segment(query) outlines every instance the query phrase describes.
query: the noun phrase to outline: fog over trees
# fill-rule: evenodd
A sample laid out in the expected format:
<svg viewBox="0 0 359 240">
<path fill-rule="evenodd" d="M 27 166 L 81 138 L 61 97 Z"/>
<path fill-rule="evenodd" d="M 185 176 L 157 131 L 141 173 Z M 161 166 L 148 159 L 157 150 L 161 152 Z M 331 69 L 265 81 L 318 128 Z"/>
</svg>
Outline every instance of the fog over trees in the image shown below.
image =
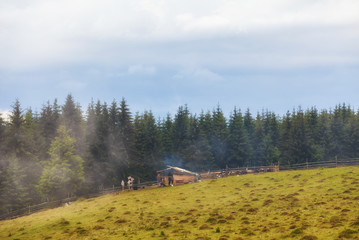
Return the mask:
<svg viewBox="0 0 359 240">
<path fill-rule="evenodd" d="M 333 159 L 352 158 L 359 156 L 359 113 L 343 103 L 328 110 L 319 110 L 314 107 L 305 110 L 300 108 L 288 112 L 282 117 L 268 110 L 252 114 L 248 108 L 244 111 L 235 107 L 229 117 L 224 116 L 220 105 L 209 111 L 196 114 L 190 112 L 188 106 L 180 106 L 174 116 L 168 115 L 163 119 L 155 117 L 152 112 L 132 113 L 125 99 L 111 103 L 91 101 L 86 112 L 82 112 L 80 105 L 76 103 L 72 95 L 68 95 L 63 106 L 58 105 L 57 100 L 44 104 L 39 114 L 29 109 L 22 109 L 20 101 L 16 100 L 12 106 L 12 110 L 8 122 L 0 116 L 0 214 L 8 211 L 44 201 L 95 192 L 104 187 L 120 186 L 120 181 L 130 175 L 142 181 L 155 180 L 156 171 L 169 165 L 179 166 L 194 171 L 206 171 L 212 169 L 280 164 L 284 165 Z"/>
</svg>

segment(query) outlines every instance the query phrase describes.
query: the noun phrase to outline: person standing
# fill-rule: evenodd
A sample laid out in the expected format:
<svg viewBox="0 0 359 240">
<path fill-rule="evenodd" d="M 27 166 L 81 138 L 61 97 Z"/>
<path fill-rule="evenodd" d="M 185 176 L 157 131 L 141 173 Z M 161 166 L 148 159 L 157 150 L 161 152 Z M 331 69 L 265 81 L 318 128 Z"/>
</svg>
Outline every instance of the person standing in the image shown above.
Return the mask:
<svg viewBox="0 0 359 240">
<path fill-rule="evenodd" d="M 124 180 L 122 180 L 121 184 L 122 188 L 122 192 L 124 192 L 125 184 Z"/>
<path fill-rule="evenodd" d="M 132 179 L 132 178 L 130 175 L 128 178 L 128 185 L 129 191 L 131 191 Z"/>
</svg>

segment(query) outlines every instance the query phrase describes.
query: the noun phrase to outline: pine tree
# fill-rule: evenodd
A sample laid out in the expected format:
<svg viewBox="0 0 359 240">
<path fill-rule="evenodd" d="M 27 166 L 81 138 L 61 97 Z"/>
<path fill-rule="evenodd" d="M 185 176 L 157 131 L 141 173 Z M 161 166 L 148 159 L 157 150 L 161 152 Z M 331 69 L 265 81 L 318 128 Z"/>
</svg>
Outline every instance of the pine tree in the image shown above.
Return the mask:
<svg viewBox="0 0 359 240">
<path fill-rule="evenodd" d="M 173 144 L 172 139 L 173 123 L 170 114 L 167 114 L 166 119 L 162 121 L 160 130 L 161 134 L 162 149 L 163 153 L 164 160 L 166 165 L 171 165 L 171 157 L 173 153 Z"/>
<path fill-rule="evenodd" d="M 253 166 L 260 166 L 264 164 L 265 163 L 264 150 L 264 143 L 263 143 L 265 135 L 263 124 L 262 117 L 258 112 L 255 120 L 254 137 L 254 161 L 252 162 Z"/>
<path fill-rule="evenodd" d="M 359 155 L 359 116 L 354 114 L 354 112 L 351 112 L 351 113 L 348 117 L 347 123 L 345 125 L 345 152 L 345 156 L 348 158 L 357 158 Z"/>
<path fill-rule="evenodd" d="M 65 126 L 68 130 L 71 136 L 76 139 L 76 149 L 78 153 L 84 153 L 83 144 L 82 144 L 84 140 L 83 137 L 84 136 L 83 131 L 83 118 L 82 114 L 81 107 L 79 104 L 75 104 L 75 102 L 71 94 L 69 94 L 66 99 L 65 103 L 62 107 L 61 123 Z"/>
<path fill-rule="evenodd" d="M 230 115 L 229 127 L 228 150 L 228 165 L 232 167 L 240 167 L 247 166 L 249 162 L 249 148 L 248 137 L 245 130 L 242 115 L 240 109 L 238 110 L 235 108 L 231 116 Z"/>
<path fill-rule="evenodd" d="M 320 141 L 319 122 L 319 116 L 318 111 L 315 107 L 311 107 L 313 108 L 307 110 L 304 115 L 305 125 L 307 136 L 307 144 L 309 147 L 309 152 L 308 161 L 312 161 L 314 162 L 319 161 L 323 159 L 323 151 L 320 145 Z"/>
<path fill-rule="evenodd" d="M 49 158 L 48 152 L 51 142 L 54 138 L 56 135 L 59 124 L 60 112 L 59 107 L 57 104 L 57 100 L 55 99 L 54 103 L 52 106 L 48 100 L 47 105 L 43 105 L 40 115 L 39 124 L 39 130 L 38 130 L 41 137 L 40 141 L 43 141 L 39 144 L 41 145 L 40 157 L 41 159 L 45 159 Z"/>
<path fill-rule="evenodd" d="M 0 112 L 0 156 L 4 156 L 5 152 L 5 145 L 6 135 L 5 137 L 6 131 L 6 125 L 4 119 L 3 120 L 2 116 Z"/>
<path fill-rule="evenodd" d="M 156 175 L 156 171 L 162 167 L 161 161 L 161 157 L 160 134 L 154 118 L 152 113 L 145 111 L 143 115 L 136 114 L 134 121 L 135 136 L 135 140 L 136 158 L 131 163 L 131 170 L 133 175 L 135 174 L 142 179 L 147 180 L 153 179 Z"/>
<path fill-rule="evenodd" d="M 331 160 L 335 158 L 335 156 L 331 155 L 333 147 L 331 140 L 332 133 L 331 132 L 331 121 L 332 116 L 331 115 L 328 111 L 324 110 L 322 110 L 318 118 L 318 146 L 320 151 L 321 159 L 324 160 Z"/>
<path fill-rule="evenodd" d="M 270 165 L 277 164 L 279 160 L 280 152 L 278 148 L 278 143 L 280 134 L 279 131 L 279 124 L 277 118 L 275 114 L 267 111 L 264 116 L 264 121 L 266 126 L 264 131 L 265 135 L 263 139 L 263 152 L 264 158 L 262 164 L 265 165 Z"/>
<path fill-rule="evenodd" d="M 26 177 L 26 169 L 22 167 L 19 159 L 14 154 L 7 156 L 2 163 L 2 166 L 0 166 L 1 175 L 0 177 L 1 181 L 0 188 L 0 198 L 1 196 L 0 212 L 7 212 L 25 207 L 31 200 L 29 196 L 29 192 L 27 188 Z"/>
<path fill-rule="evenodd" d="M 50 159 L 44 163 L 44 169 L 41 176 L 40 182 L 38 187 L 42 195 L 50 199 L 58 199 L 75 194 L 80 189 L 83 182 L 84 181 L 83 160 L 80 156 L 75 154 L 75 140 L 70 135 L 65 126 L 60 126 L 58 130 L 58 136 L 53 140 L 49 151 L 50 155 Z"/>
<path fill-rule="evenodd" d="M 176 162 L 184 161 L 183 160 L 185 156 L 185 152 L 188 147 L 190 144 L 190 127 L 189 112 L 187 106 L 180 106 L 178 109 L 177 113 L 175 116 L 172 129 L 173 129 L 172 133 L 173 152 L 173 158 L 175 159 L 175 163 Z"/>
<path fill-rule="evenodd" d="M 212 118 L 212 126 L 213 130 L 210 141 L 211 145 L 212 153 L 216 163 L 217 167 L 224 169 L 228 163 L 227 160 L 227 143 L 228 135 L 227 122 L 223 114 L 222 110 L 218 105 L 216 109 L 216 110 L 213 111 Z"/>
<path fill-rule="evenodd" d="M 308 135 L 305 123 L 303 110 L 300 107 L 293 115 L 292 125 L 290 133 L 291 139 L 291 149 L 292 159 L 291 164 L 295 164 L 304 163 L 307 161 L 311 161 L 312 156 L 311 155 L 311 151 L 310 147 L 308 140 Z"/>
<path fill-rule="evenodd" d="M 120 103 L 119 114 L 119 135 L 117 140 L 121 145 L 121 154 L 119 174 L 125 177 L 127 171 L 131 161 L 131 159 L 135 158 L 135 151 L 134 147 L 135 137 L 133 123 L 133 119 L 132 114 L 126 101 L 123 97 Z"/>
<path fill-rule="evenodd" d="M 278 147 L 280 151 L 280 164 L 286 165 L 291 163 L 292 159 L 291 148 L 291 143 L 292 139 L 290 134 L 292 125 L 291 112 L 290 114 L 289 110 L 283 118 L 280 131 L 280 135 Z"/>
<path fill-rule="evenodd" d="M 13 109 L 9 117 L 10 119 L 9 126 L 7 129 L 8 131 L 6 135 L 7 135 L 7 139 L 6 150 L 8 154 L 14 154 L 18 158 L 24 158 L 26 155 L 26 151 L 24 147 L 25 143 L 24 142 L 24 118 L 20 103 L 18 99 L 17 99 L 12 107 Z"/>
<path fill-rule="evenodd" d="M 255 127 L 254 120 L 251 114 L 249 109 L 247 109 L 243 118 L 243 125 L 247 136 L 248 146 L 248 153 L 247 151 L 248 157 L 248 161 L 246 164 L 246 165 L 251 166 L 253 161 L 254 161 L 254 154 L 255 156 L 254 150 L 255 142 L 254 131 Z"/>
</svg>

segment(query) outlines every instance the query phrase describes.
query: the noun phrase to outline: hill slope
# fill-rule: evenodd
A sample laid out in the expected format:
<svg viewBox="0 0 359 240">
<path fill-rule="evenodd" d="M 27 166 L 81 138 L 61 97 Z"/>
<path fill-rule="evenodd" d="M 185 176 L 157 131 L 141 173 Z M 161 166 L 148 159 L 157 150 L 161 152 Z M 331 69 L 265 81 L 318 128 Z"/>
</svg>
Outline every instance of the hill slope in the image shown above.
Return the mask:
<svg viewBox="0 0 359 240">
<path fill-rule="evenodd" d="M 21 218 L 0 222 L 0 239 L 223 239 L 340 239 L 359 238 L 359 167 L 347 167 L 343 168 L 284 172 L 237 176 L 181 186 L 139 191 L 122 193 L 118 195 L 108 195 L 93 199 L 87 199 L 75 202 L 68 206 L 37 213 Z"/>
</svg>

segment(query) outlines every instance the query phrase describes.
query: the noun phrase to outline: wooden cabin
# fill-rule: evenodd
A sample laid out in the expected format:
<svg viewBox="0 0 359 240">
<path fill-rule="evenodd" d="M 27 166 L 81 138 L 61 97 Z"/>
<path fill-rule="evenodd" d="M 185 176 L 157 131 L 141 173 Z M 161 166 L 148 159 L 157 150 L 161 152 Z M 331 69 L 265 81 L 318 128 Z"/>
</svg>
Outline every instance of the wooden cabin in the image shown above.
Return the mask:
<svg viewBox="0 0 359 240">
<path fill-rule="evenodd" d="M 163 170 L 157 171 L 157 183 L 162 185 L 168 186 L 172 184 L 173 185 L 178 185 L 190 183 L 198 182 L 199 174 L 194 172 L 189 171 L 178 167 L 174 167 L 170 166 L 168 168 Z"/>
</svg>

